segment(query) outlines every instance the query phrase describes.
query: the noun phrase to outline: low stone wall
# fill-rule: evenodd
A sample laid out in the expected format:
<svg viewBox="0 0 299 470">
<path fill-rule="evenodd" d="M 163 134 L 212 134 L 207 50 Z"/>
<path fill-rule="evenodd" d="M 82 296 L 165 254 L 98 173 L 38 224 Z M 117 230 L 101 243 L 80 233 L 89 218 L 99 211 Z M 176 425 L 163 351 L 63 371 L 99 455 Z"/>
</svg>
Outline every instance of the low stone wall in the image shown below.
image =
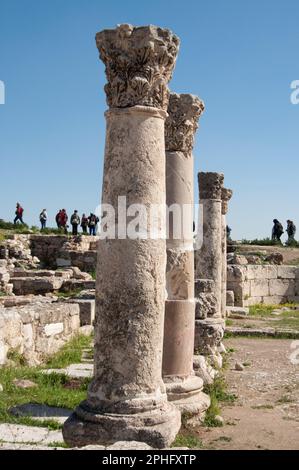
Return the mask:
<svg viewBox="0 0 299 470">
<path fill-rule="evenodd" d="M 234 291 L 234 302 L 235 306 L 245 307 L 259 303 L 272 304 L 277 304 L 287 302 L 299 302 L 299 267 L 294 266 L 255 265 L 228 265 L 227 274 L 227 291 Z"/>
<path fill-rule="evenodd" d="M 52 302 L 46 299 L 41 299 L 38 301 L 33 301 L 23 305 L 16 305 L 9 307 L 0 306 L 0 365 L 4 365 L 7 361 L 7 354 L 11 351 L 15 351 L 23 355 L 27 362 L 32 365 L 41 363 L 47 356 L 54 353 L 78 331 L 80 327 L 80 310 L 79 305 L 73 303 L 69 304 L 65 302 Z"/>
</svg>

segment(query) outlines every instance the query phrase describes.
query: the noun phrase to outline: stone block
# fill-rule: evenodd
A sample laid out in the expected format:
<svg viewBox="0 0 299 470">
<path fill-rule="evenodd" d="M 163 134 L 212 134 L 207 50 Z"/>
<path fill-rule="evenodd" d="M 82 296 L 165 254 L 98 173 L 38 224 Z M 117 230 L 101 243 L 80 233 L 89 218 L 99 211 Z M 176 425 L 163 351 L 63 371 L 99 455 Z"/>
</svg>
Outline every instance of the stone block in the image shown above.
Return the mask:
<svg viewBox="0 0 299 470">
<path fill-rule="evenodd" d="M 91 299 L 72 299 L 68 301 L 70 303 L 79 305 L 80 313 L 80 326 L 88 325 L 92 325 L 95 317 L 95 300 Z"/>
<path fill-rule="evenodd" d="M 264 279 L 255 278 L 255 279 L 250 281 L 250 291 L 249 296 L 252 297 L 258 297 L 269 296 L 269 281 L 268 279 Z M 275 282 L 277 281 L 272 281 Z"/>
<path fill-rule="evenodd" d="M 247 276 L 247 272 L 248 266 L 242 266 L 232 265 L 228 265 L 227 268 L 227 281 L 230 282 L 236 282 L 243 281 L 245 280 Z"/>
<path fill-rule="evenodd" d="M 295 294 L 295 281 L 292 279 L 278 279 L 276 280 L 270 280 L 269 283 L 269 295 L 272 296 L 294 296 Z"/>
<path fill-rule="evenodd" d="M 11 278 L 10 282 L 13 284 L 13 292 L 17 295 L 40 294 L 45 294 L 49 292 L 52 292 L 61 288 L 63 281 L 63 279 L 58 278 L 54 276 L 52 277 L 27 277 L 21 278 L 17 277 L 15 278 Z"/>
<path fill-rule="evenodd" d="M 298 269 L 296 266 L 283 266 L 283 265 L 277 267 L 278 273 L 278 278 L 281 279 L 295 279 L 296 277 L 296 273 Z"/>
<path fill-rule="evenodd" d="M 263 303 L 267 305 L 276 305 L 280 304 L 285 303 L 290 300 L 285 296 L 272 295 L 268 297 L 263 297 Z"/>
<path fill-rule="evenodd" d="M 245 307 L 250 307 L 250 306 L 258 304 L 263 303 L 263 297 L 259 296 L 257 297 L 249 297 L 249 298 L 244 300 L 243 305 Z"/>
<path fill-rule="evenodd" d="M 63 332 L 64 328 L 63 322 L 58 322 L 60 323 L 54 323 L 46 324 L 44 327 L 44 331 L 46 336 L 54 336 Z"/>
<path fill-rule="evenodd" d="M 234 306 L 235 299 L 234 296 L 234 291 L 232 290 L 227 290 L 226 293 L 226 305 L 229 306 Z"/>
</svg>

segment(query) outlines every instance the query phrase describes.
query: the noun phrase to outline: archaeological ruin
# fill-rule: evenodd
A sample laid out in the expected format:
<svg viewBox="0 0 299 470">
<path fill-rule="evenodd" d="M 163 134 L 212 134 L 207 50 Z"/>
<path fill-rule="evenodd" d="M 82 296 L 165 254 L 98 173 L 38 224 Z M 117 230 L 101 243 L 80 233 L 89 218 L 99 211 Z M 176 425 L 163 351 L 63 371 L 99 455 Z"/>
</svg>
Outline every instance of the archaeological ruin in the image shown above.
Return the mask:
<svg viewBox="0 0 299 470">
<path fill-rule="evenodd" d="M 55 407 L 56 415 L 51 416 L 51 404 L 45 403 L 49 414 L 37 417 L 58 419 L 59 427 L 35 442 L 38 446 L 59 442 L 71 448 L 118 449 L 166 449 L 173 445 L 184 449 L 186 440 L 177 441 L 176 436 L 190 424 L 193 434 L 208 426 L 214 428 L 223 426 L 224 420 L 216 410 L 215 399 L 228 359 L 226 339 L 239 335 L 298 338 L 299 334 L 281 322 L 289 312 L 299 310 L 299 266 L 285 263 L 279 250 L 269 250 L 234 242 L 227 236 L 227 218 L 230 202 L 239 195 L 224 186 L 224 173 L 201 170 L 197 176 L 198 187 L 194 188 L 194 143 L 199 121 L 205 109 L 204 101 L 192 94 L 171 92 L 169 87 L 179 51 L 180 39 L 169 30 L 154 26 L 135 27 L 129 24 L 122 24 L 113 29 L 106 29 L 96 34 L 96 46 L 105 68 L 107 82 L 104 88 L 108 107 L 105 113 L 106 133 L 99 232 L 97 236 L 6 232 L 0 240 L 0 370 L 13 370 L 25 365 L 36 370 L 29 379 L 20 372 L 14 383 L 16 387 L 31 388 L 50 379 L 52 387 L 59 385 L 85 392 L 75 404 L 70 400 L 67 407 Z M 27 426 L 23 417 L 34 420 L 35 405 L 43 405 L 38 403 L 16 403 L 7 407 L 0 423 L 0 448 L 13 448 L 13 426 Z M 68 351 L 58 365 L 51 359 L 80 336 L 83 345 L 79 357 Z M 265 320 L 265 306 L 272 308 L 279 328 L 273 318 L 261 330 L 257 322 Z M 236 362 L 229 372 L 242 373 L 250 361 Z M 30 405 L 29 414 L 22 414 L 18 406 Z M 235 395 L 222 392 L 231 404 Z M 120 199 L 124 201 L 123 212 L 119 211 Z M 76 362 L 68 361 L 67 354 L 76 358 Z M 240 379 L 233 376 L 233 387 Z M 17 445 L 28 445 L 21 438 Z M 6 391 L 0 382 L 0 394 Z M 88 348 L 83 338 L 89 338 Z M 194 212 L 198 202 L 199 214 Z M 152 218 L 153 207 L 158 209 Z"/>
</svg>

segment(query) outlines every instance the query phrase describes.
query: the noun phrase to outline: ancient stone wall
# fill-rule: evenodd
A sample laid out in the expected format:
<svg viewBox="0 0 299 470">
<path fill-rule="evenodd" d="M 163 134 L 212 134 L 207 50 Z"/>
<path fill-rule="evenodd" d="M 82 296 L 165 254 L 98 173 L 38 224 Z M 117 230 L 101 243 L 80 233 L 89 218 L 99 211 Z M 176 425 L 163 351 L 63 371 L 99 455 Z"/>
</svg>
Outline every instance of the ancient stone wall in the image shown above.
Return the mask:
<svg viewBox="0 0 299 470">
<path fill-rule="evenodd" d="M 299 267 L 295 266 L 256 265 L 228 265 L 227 272 L 227 291 L 234 291 L 234 302 L 235 306 L 245 307 L 259 303 L 272 304 L 277 304 L 287 302 L 299 302 Z"/>
<path fill-rule="evenodd" d="M 14 351 L 24 356 L 25 360 L 32 365 L 41 363 L 48 356 L 54 353 L 78 331 L 80 327 L 79 305 L 60 302 L 53 302 L 44 298 L 39 299 L 34 302 L 23 300 L 24 305 L 14 305 L 14 298 L 9 299 L 12 306 L 8 307 L 0 304 L 0 366 L 7 362 L 9 352 Z"/>
</svg>

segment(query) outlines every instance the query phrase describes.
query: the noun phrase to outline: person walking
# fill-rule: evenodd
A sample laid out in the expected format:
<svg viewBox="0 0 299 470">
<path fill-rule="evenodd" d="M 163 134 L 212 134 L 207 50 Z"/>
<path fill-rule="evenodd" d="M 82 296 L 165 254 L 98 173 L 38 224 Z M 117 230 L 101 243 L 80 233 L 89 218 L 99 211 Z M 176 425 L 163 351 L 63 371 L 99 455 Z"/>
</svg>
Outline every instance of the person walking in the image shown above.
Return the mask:
<svg viewBox="0 0 299 470">
<path fill-rule="evenodd" d="M 288 235 L 287 245 L 290 245 L 294 243 L 295 241 L 296 227 L 293 221 L 289 220 L 287 220 L 287 227 L 286 231 Z"/>
<path fill-rule="evenodd" d="M 15 216 L 14 221 L 15 226 L 18 220 L 22 224 L 24 224 L 23 219 L 23 214 L 24 210 L 20 204 L 21 203 L 17 203 L 16 206 Z"/>
<path fill-rule="evenodd" d="M 43 209 L 42 212 L 41 212 L 39 217 L 41 225 L 41 230 L 45 229 L 46 227 L 47 218 L 48 218 L 46 210 L 47 209 Z"/>
<path fill-rule="evenodd" d="M 89 234 L 95 236 L 96 234 L 96 229 L 98 221 L 99 223 L 99 218 L 95 215 L 96 214 L 90 213 L 90 217 L 89 215 L 88 220 Z"/>
<path fill-rule="evenodd" d="M 83 234 L 87 234 L 87 229 L 89 221 L 87 216 L 86 216 L 84 212 L 81 219 L 81 229 L 82 227 Z"/>
<path fill-rule="evenodd" d="M 276 219 L 273 220 L 273 221 L 272 236 L 272 241 L 281 243 L 281 237 L 284 232 L 282 224 Z"/>
<path fill-rule="evenodd" d="M 71 220 L 70 220 L 72 227 L 72 235 L 74 236 L 78 235 L 78 227 L 80 223 L 80 218 L 77 210 L 75 210 L 71 217 Z"/>
</svg>

